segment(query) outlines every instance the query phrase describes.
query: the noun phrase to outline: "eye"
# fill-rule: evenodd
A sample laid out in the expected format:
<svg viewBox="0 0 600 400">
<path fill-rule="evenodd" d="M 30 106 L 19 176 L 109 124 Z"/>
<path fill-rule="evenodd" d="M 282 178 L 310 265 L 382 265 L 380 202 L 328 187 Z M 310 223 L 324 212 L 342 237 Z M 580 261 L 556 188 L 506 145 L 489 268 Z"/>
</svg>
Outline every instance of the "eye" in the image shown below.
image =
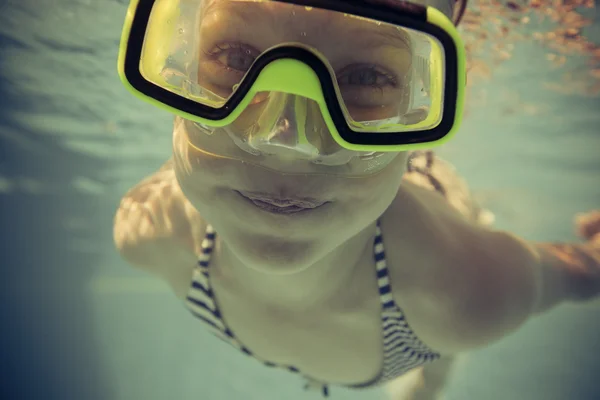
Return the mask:
<svg viewBox="0 0 600 400">
<path fill-rule="evenodd" d="M 258 56 L 258 52 L 249 46 L 235 43 L 228 43 L 217 46 L 216 50 L 210 53 L 213 59 L 227 68 L 236 71 L 247 72 Z"/>
<path fill-rule="evenodd" d="M 377 115 L 381 114 L 381 106 L 390 106 L 398 103 L 399 99 L 403 98 L 405 77 L 401 78 L 397 75 L 382 67 L 370 64 L 353 64 L 343 68 L 343 69 L 337 73 L 337 81 L 340 91 L 341 97 L 351 116 L 357 120 L 364 120 L 358 117 L 357 110 L 363 110 L 367 108 L 372 108 L 378 110 Z"/>
<path fill-rule="evenodd" d="M 380 88 L 389 86 L 393 87 L 397 87 L 397 78 L 392 74 L 375 66 L 369 65 L 352 65 L 344 68 L 338 75 L 338 84 L 343 85 L 364 86 Z"/>
</svg>

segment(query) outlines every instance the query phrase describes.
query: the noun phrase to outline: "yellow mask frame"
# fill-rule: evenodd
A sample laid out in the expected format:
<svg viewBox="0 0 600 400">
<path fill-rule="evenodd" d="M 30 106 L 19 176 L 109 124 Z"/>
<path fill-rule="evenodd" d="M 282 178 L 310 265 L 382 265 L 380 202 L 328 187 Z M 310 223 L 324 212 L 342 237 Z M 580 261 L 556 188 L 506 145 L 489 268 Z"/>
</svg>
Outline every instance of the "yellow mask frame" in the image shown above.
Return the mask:
<svg viewBox="0 0 600 400">
<path fill-rule="evenodd" d="M 256 60 L 235 92 L 224 104 L 201 104 L 177 94 L 176 88 L 171 88 L 158 73 L 162 69 L 161 60 L 166 60 L 165 47 L 151 46 L 154 51 L 144 51 L 144 43 L 169 40 L 173 32 L 162 24 L 149 24 L 152 13 L 161 13 L 163 22 L 178 18 L 179 0 L 132 0 L 128 9 L 122 34 L 118 62 L 118 71 L 122 82 L 134 95 L 160 108 L 186 119 L 216 128 L 232 124 L 259 92 L 276 91 L 305 97 L 314 101 L 318 104 L 327 127 L 333 138 L 342 147 L 353 151 L 370 152 L 393 152 L 429 148 L 443 144 L 455 134 L 462 120 L 466 69 L 464 45 L 453 23 L 437 9 L 410 3 L 392 1 L 373 4 L 374 0 L 346 2 L 331 0 L 268 0 L 279 2 L 332 10 L 372 19 L 424 32 L 436 39 L 443 46 L 432 46 L 431 64 L 445 60 L 445 77 L 439 68 L 430 68 L 432 108 L 427 119 L 412 127 L 414 131 L 385 132 L 382 126 L 374 127 L 366 135 L 364 129 L 358 131 L 345 118 L 336 93 L 336 88 L 324 57 L 316 51 L 297 46 L 287 45 L 278 46 L 264 53 Z M 435 118 L 440 121 L 432 128 L 418 128 L 430 126 Z"/>
</svg>

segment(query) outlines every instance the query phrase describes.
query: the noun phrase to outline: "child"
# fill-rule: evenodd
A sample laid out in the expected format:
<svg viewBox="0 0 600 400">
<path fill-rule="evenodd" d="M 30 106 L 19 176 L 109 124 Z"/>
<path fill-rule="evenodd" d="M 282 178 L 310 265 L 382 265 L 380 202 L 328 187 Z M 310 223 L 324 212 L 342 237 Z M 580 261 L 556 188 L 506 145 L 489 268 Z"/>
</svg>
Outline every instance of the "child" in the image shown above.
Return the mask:
<svg viewBox="0 0 600 400">
<path fill-rule="evenodd" d="M 464 83 L 460 72 L 453 78 L 453 58 L 446 55 L 446 87 L 434 78 L 441 59 L 434 57 L 436 43 L 445 43 L 445 54 L 451 51 L 450 36 L 422 26 L 423 19 L 438 12 L 402 3 L 396 11 L 415 19 L 371 22 L 376 15 L 363 6 L 358 19 L 333 8 L 351 6 L 317 1 L 291 1 L 184 0 L 178 17 L 164 17 L 166 8 L 135 12 L 148 20 L 146 55 L 166 57 L 159 63 L 131 58 L 149 84 L 136 88 L 176 111 L 172 161 L 124 195 L 113 226 L 116 246 L 127 261 L 165 279 L 191 312 L 218 337 L 267 366 L 283 368 L 306 378 L 308 388 L 317 388 L 328 396 L 328 383 L 358 388 L 386 384 L 410 371 L 416 376 L 412 399 L 434 399 L 439 396 L 456 355 L 490 344 L 519 328 L 527 319 L 565 301 L 589 300 L 600 293 L 600 253 L 597 242 L 555 245 L 531 243 L 489 227 L 490 214 L 479 208 L 453 169 L 428 151 L 353 151 L 348 138 L 359 137 L 360 149 L 375 149 L 371 141 L 386 135 L 403 147 L 411 136 L 435 131 L 430 117 L 453 102 L 437 103 L 436 91 L 451 93 L 451 79 Z M 158 28 L 160 20 L 177 28 L 181 36 L 172 47 L 152 44 L 165 37 Z M 442 0 L 432 3 L 450 18 L 453 8 Z M 241 110 L 226 122 L 214 123 L 224 111 Z M 319 82 L 302 65 L 291 61 L 298 60 L 318 72 Z M 141 49 L 141 41 L 132 35 L 128 46 Z M 433 31 L 447 39 L 430 40 Z M 415 103 L 415 92 L 426 96 Z M 253 90 L 246 104 L 242 97 Z M 165 66 L 154 74 L 154 65 Z M 125 74 L 136 72 L 124 66 Z"/>
</svg>

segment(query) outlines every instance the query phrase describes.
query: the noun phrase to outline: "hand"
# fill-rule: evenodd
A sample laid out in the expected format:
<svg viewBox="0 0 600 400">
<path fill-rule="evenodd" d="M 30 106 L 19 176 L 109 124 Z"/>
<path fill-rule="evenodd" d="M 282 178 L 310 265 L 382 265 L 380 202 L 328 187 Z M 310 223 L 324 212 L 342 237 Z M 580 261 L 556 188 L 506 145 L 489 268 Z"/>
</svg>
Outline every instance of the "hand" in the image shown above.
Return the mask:
<svg viewBox="0 0 600 400">
<path fill-rule="evenodd" d="M 545 300 L 541 301 L 541 309 L 545 310 L 563 300 L 585 301 L 597 298 L 600 294 L 600 211 L 596 210 L 576 215 L 574 219 L 575 226 L 577 234 L 587 242 L 583 243 L 540 243 L 536 244 L 546 276 L 544 280 L 544 285 L 548 286 L 545 291 Z"/>
<path fill-rule="evenodd" d="M 576 231 L 579 236 L 587 241 L 595 247 L 597 246 L 600 247 L 600 210 L 589 211 L 589 212 L 576 215 L 575 219 Z"/>
<path fill-rule="evenodd" d="M 600 271 L 600 210 L 595 210 L 584 213 L 577 214 L 574 219 L 576 234 L 587 242 L 583 244 L 556 243 L 542 244 L 540 246 L 572 269 L 588 273 L 593 273 L 596 277 Z"/>
</svg>

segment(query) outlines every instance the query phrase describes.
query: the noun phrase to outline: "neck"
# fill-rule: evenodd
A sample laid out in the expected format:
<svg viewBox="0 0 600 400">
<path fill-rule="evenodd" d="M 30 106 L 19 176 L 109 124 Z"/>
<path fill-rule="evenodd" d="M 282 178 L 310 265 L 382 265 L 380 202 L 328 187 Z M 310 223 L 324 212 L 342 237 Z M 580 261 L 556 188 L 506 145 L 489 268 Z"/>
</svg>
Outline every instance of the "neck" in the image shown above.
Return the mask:
<svg viewBox="0 0 600 400">
<path fill-rule="evenodd" d="M 261 271 L 251 268 L 236 256 L 229 246 L 218 237 L 214 257 L 219 279 L 225 282 L 230 289 L 241 296 L 266 305 L 272 305 L 289 310 L 305 310 L 326 305 L 344 293 L 343 289 L 347 288 L 352 278 L 356 276 L 357 270 L 367 255 L 372 259 L 372 249 L 375 232 L 375 221 L 354 236 L 299 271 L 285 274 L 278 274 Z"/>
</svg>

